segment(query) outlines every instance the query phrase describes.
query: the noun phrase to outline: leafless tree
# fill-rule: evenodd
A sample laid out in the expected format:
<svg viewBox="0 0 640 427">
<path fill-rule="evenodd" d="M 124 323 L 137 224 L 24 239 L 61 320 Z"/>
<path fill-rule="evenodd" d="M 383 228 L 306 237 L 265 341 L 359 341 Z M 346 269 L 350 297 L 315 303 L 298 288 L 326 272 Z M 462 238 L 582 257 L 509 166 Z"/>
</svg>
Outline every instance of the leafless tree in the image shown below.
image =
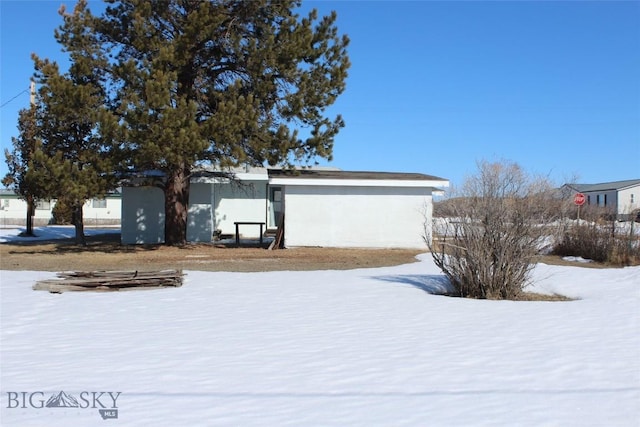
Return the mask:
<svg viewBox="0 0 640 427">
<path fill-rule="evenodd" d="M 548 226 L 559 214 L 554 199 L 558 196 L 546 178 L 536 178 L 529 175 L 517 164 L 504 161 L 493 163 L 483 161 L 478 163 L 477 175 L 468 178 L 455 198 L 455 202 L 448 206 L 450 216 L 443 226 L 433 228 L 435 236 L 424 236 L 436 262 L 462 297 L 501 299 L 517 299 L 528 282 L 534 259 L 550 233 Z"/>
</svg>

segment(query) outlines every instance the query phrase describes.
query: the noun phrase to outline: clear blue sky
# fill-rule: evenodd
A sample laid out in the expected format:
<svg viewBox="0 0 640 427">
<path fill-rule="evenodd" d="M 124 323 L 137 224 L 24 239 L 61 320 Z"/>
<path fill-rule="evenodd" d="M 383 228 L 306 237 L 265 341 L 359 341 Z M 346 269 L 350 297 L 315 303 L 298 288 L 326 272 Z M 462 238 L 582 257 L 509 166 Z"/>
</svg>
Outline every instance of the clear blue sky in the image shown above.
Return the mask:
<svg viewBox="0 0 640 427">
<path fill-rule="evenodd" d="M 483 2 L 375 1 L 306 1 L 303 8 L 317 7 L 321 13 L 337 10 L 339 31 L 349 34 L 351 67 L 346 91 L 329 112 L 343 114 L 347 125 L 336 139 L 332 165 L 345 169 L 427 173 L 447 178 L 457 185 L 475 170 L 477 159 L 516 161 L 531 172 L 547 174 L 559 184 L 573 176 L 586 183 L 640 178 L 640 2 L 600 1 Z M 10 147 L 11 136 L 16 136 L 17 110 L 28 106 L 28 92 L 8 101 L 27 88 L 33 70 L 30 53 L 59 60 L 60 49 L 53 39 L 53 29 L 62 22 L 57 14 L 61 1 L 0 1 L 1 26 L 1 104 L 0 148 Z M 88 1 L 93 11 L 101 9 L 100 2 Z M 0 176 L 6 174 L 6 163 L 0 162 Z M 76 2 L 65 2 L 70 9 Z"/>
</svg>

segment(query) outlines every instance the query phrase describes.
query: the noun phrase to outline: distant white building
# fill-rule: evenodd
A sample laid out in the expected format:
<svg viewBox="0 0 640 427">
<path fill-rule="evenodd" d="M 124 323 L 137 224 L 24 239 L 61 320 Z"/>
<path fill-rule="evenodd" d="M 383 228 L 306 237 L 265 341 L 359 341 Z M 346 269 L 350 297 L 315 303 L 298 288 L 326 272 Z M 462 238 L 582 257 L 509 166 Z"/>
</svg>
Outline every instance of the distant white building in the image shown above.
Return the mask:
<svg viewBox="0 0 640 427">
<path fill-rule="evenodd" d="M 92 199 L 87 201 L 83 207 L 84 224 L 89 226 L 94 225 L 116 225 L 120 224 L 121 218 L 121 194 L 119 190 L 109 194 L 104 199 Z M 26 225 L 26 221 L 27 203 L 11 190 L 5 189 L 0 189 L 0 225 Z M 34 220 L 34 226 L 42 226 L 50 224 L 53 218 L 52 213 L 56 203 L 56 199 L 48 201 L 39 201 L 36 205 Z"/>
<path fill-rule="evenodd" d="M 609 209 L 616 215 L 618 219 L 628 219 L 636 210 L 640 209 L 640 179 L 628 180 L 593 184 L 566 184 L 567 187 L 577 192 L 583 193 L 586 198 L 585 206 L 592 206 Z"/>
<path fill-rule="evenodd" d="M 243 237 L 258 237 L 261 231 L 274 230 L 284 224 L 284 242 L 287 247 L 310 246 L 336 247 L 407 248 L 424 248 L 425 244 L 422 237 L 425 231 L 425 222 L 430 228 L 432 211 L 432 194 L 449 185 L 446 179 L 415 173 L 358 172 L 324 168 L 287 171 L 278 169 L 253 168 L 236 172 L 234 180 L 206 171 L 193 174 L 190 183 L 190 201 L 188 209 L 187 240 L 191 242 L 211 242 L 215 233 L 236 234 L 236 226 Z M 126 244 L 161 243 L 164 239 L 164 195 L 160 188 L 149 186 L 125 186 L 122 190 L 123 205 L 122 222 L 122 242 Z"/>
</svg>

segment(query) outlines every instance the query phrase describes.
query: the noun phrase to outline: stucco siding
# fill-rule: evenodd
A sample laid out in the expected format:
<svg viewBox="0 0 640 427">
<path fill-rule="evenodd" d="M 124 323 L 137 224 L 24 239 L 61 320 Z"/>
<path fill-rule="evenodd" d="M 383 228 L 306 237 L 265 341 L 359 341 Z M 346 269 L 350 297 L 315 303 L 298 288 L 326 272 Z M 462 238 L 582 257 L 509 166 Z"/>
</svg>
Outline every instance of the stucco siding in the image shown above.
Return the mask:
<svg viewBox="0 0 640 427">
<path fill-rule="evenodd" d="M 141 244 L 164 243 L 164 226 L 165 222 L 164 205 L 164 196 L 162 190 L 156 187 L 144 186 L 146 187 L 123 187 L 122 192 L 122 210 L 121 241 L 125 244 Z"/>
<path fill-rule="evenodd" d="M 191 242 L 211 242 L 213 234 L 212 199 L 213 184 L 203 183 L 191 183 L 190 188 L 187 231 L 187 240 Z"/>
<path fill-rule="evenodd" d="M 214 184 L 214 210 L 215 214 L 214 223 L 215 230 L 220 230 L 224 234 L 235 234 L 235 228 L 234 222 L 265 222 L 266 217 L 267 201 L 266 191 L 267 183 L 264 181 L 244 181 L 240 184 L 231 182 L 219 183 Z M 259 228 L 246 226 L 240 229 L 241 234 L 246 237 L 258 237 L 259 233 Z"/>
<path fill-rule="evenodd" d="M 325 186 L 285 186 L 285 243 L 288 247 L 305 246 L 390 248 L 424 248 L 425 244 L 423 240 L 425 217 L 431 217 L 431 190 L 424 188 Z"/>
</svg>

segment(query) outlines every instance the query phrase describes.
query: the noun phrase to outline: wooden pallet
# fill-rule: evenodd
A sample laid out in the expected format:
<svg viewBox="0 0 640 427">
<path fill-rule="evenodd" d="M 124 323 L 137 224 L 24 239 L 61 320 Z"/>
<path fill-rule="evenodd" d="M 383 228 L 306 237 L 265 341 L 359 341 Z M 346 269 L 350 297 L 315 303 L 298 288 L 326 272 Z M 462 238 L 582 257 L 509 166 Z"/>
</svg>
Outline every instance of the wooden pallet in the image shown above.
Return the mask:
<svg viewBox="0 0 640 427">
<path fill-rule="evenodd" d="M 154 289 L 168 287 L 182 287 L 184 273 L 180 270 L 163 270 L 159 271 L 73 271 L 56 273 L 58 278 L 39 281 L 33 286 L 33 290 L 44 290 L 54 293 L 60 293 L 68 291 L 112 291 L 131 290 Z"/>
</svg>

